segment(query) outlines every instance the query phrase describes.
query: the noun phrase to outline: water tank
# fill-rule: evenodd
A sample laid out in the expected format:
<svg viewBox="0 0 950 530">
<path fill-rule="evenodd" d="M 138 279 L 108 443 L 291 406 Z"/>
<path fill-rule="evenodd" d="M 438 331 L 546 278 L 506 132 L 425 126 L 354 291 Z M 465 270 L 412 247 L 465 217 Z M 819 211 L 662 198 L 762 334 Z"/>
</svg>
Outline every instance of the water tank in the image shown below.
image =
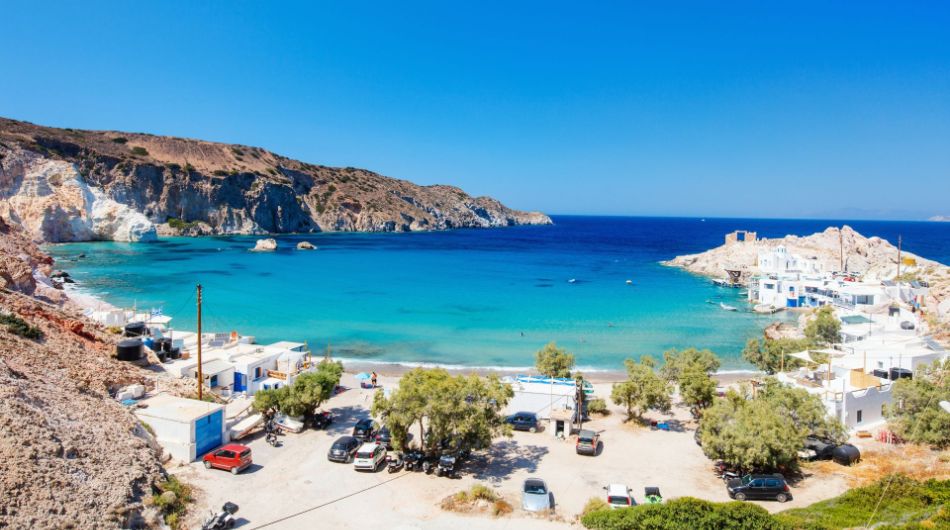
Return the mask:
<svg viewBox="0 0 950 530">
<path fill-rule="evenodd" d="M 143 344 L 141 339 L 136 338 L 134 339 L 126 339 L 119 342 L 116 348 L 116 356 L 118 360 L 125 361 L 137 361 L 143 356 Z"/>
<path fill-rule="evenodd" d="M 146 325 L 142 322 L 133 322 L 126 325 L 124 329 L 126 337 L 138 337 L 146 335 Z"/>
<path fill-rule="evenodd" d="M 881 369 L 874 369 L 872 373 L 875 377 L 877 377 L 885 379 L 889 379 L 889 374 L 887 370 Z"/>
<path fill-rule="evenodd" d="M 844 444 L 835 448 L 832 452 L 832 458 L 837 464 L 848 466 L 860 461 L 860 451 L 856 446 L 849 444 Z"/>
<path fill-rule="evenodd" d="M 895 381 L 902 378 L 912 378 L 912 371 L 907 369 L 899 368 L 891 368 L 889 373 L 890 379 Z"/>
<path fill-rule="evenodd" d="M 181 356 L 181 350 L 178 348 L 172 348 L 168 351 L 167 355 L 169 359 L 179 359 Z"/>
</svg>

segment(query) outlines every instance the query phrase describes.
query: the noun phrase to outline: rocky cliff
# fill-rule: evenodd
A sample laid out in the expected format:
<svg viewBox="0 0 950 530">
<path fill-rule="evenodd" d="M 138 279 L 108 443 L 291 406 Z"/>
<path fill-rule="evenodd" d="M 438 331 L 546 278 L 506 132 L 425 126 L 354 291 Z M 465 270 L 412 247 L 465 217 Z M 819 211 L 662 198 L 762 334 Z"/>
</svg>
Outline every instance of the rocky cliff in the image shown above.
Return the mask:
<svg viewBox="0 0 950 530">
<path fill-rule="evenodd" d="M 105 239 L 132 241 L 153 239 L 157 234 L 245 234 L 332 231 L 418 231 L 470 227 L 497 227 L 527 224 L 548 224 L 552 221 L 543 213 L 515 211 L 488 197 L 471 197 L 458 188 L 442 185 L 422 186 L 359 169 L 318 166 L 287 158 L 260 148 L 144 134 L 51 128 L 0 118 L 0 214 L 23 226 L 35 239 L 50 242 Z"/>
</svg>

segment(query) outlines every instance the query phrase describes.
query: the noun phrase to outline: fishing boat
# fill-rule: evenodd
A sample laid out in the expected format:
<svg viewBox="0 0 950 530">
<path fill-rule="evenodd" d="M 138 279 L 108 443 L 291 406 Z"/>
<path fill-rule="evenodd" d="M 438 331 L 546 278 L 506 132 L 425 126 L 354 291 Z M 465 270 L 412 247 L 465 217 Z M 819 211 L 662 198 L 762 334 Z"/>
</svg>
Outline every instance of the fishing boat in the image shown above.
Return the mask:
<svg viewBox="0 0 950 530">
<path fill-rule="evenodd" d="M 724 303 L 720 302 L 719 306 L 720 305 L 721 309 L 728 311 L 738 311 L 738 308 Z"/>
<path fill-rule="evenodd" d="M 765 304 L 759 304 L 753 307 L 753 311 L 757 313 L 764 314 L 772 314 L 776 313 L 785 309 L 784 307 Z"/>
</svg>

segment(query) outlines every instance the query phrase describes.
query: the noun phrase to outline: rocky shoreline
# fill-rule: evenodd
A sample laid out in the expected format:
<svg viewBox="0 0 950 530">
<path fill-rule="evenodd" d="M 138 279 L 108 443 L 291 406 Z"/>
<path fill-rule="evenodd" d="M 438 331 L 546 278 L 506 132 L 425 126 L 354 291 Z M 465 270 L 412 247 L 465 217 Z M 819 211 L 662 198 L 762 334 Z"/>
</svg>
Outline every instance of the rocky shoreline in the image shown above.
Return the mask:
<svg viewBox="0 0 950 530">
<path fill-rule="evenodd" d="M 60 129 L 0 118 L 0 215 L 22 226 L 35 241 L 55 242 L 100 240 L 149 241 L 163 235 L 281 234 L 338 231 L 401 232 L 552 224 L 544 213 L 514 210 L 489 197 L 473 197 L 456 187 L 444 185 L 421 186 L 361 169 L 320 166 L 290 159 L 260 148 L 136 133 Z"/>
</svg>

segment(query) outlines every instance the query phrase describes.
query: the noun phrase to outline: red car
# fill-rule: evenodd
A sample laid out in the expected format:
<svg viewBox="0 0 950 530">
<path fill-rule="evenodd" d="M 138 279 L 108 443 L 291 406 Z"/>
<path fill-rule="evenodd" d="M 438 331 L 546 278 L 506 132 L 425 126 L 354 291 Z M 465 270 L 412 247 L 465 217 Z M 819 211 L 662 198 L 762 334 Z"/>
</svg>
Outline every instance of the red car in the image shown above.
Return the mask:
<svg viewBox="0 0 950 530">
<path fill-rule="evenodd" d="M 237 444 L 228 444 L 206 454 L 203 459 L 204 466 L 209 469 L 213 467 L 229 471 L 233 474 L 237 474 L 252 464 L 251 450 L 249 447 Z"/>
</svg>

